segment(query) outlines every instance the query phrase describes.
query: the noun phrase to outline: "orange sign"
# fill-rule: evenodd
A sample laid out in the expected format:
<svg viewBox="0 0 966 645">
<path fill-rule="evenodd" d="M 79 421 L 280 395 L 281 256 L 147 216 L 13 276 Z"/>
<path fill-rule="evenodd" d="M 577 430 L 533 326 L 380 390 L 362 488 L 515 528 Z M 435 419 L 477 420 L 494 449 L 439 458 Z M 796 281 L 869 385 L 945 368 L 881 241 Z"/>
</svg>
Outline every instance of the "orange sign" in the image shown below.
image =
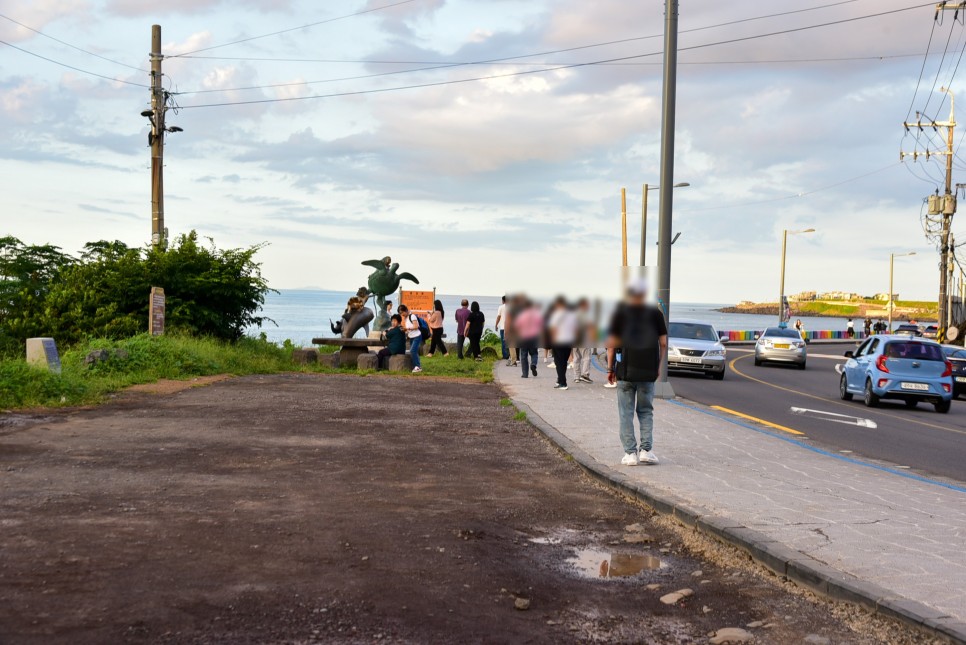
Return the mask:
<svg viewBox="0 0 966 645">
<path fill-rule="evenodd" d="M 419 313 L 430 312 L 434 309 L 434 291 L 414 291 L 400 290 L 400 304 L 404 304 L 409 308 L 411 312 L 419 314 Z"/>
</svg>

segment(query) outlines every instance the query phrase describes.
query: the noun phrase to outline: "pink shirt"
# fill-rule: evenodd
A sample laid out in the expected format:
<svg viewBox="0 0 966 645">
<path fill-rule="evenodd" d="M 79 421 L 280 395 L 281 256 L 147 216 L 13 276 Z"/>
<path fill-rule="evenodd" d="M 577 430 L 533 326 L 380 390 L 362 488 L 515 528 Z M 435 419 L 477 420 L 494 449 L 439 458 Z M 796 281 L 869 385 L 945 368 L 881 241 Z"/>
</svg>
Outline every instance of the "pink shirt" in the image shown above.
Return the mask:
<svg viewBox="0 0 966 645">
<path fill-rule="evenodd" d="M 536 308 L 529 308 L 517 315 L 513 320 L 513 325 L 516 332 L 521 339 L 528 340 L 538 338 L 541 334 L 543 330 L 543 322 L 541 313 Z"/>
</svg>

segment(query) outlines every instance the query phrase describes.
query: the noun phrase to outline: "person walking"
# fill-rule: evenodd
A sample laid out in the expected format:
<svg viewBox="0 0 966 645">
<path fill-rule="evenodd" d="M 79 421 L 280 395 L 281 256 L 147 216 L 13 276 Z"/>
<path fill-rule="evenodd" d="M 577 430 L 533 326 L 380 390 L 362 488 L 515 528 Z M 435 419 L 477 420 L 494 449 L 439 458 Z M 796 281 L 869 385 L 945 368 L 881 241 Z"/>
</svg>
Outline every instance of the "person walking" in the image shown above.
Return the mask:
<svg viewBox="0 0 966 645">
<path fill-rule="evenodd" d="M 427 357 L 433 357 L 437 348 L 442 352 L 443 356 L 447 356 L 448 352 L 442 339 L 443 335 L 443 327 L 444 311 L 443 306 L 440 300 L 434 300 L 434 311 L 431 313 L 427 322 L 430 328 L 431 336 L 431 344 Z"/>
<path fill-rule="evenodd" d="M 466 333 L 467 321 L 470 315 L 469 302 L 465 298 L 461 302 L 461 308 L 456 311 L 454 316 L 456 320 L 457 330 L 457 358 L 461 361 L 464 357 L 463 350 L 467 334 Z"/>
<path fill-rule="evenodd" d="M 847 328 L 846 332 L 848 338 L 854 338 L 855 334 L 854 325 L 854 320 L 850 317 L 847 321 Z"/>
<path fill-rule="evenodd" d="M 408 306 L 400 304 L 398 308 L 399 314 L 404 322 L 404 330 L 410 344 L 410 354 L 412 362 L 414 366 L 412 372 L 417 374 L 422 372 L 419 352 L 422 341 L 422 333 L 420 329 L 418 317 L 409 311 Z"/>
<path fill-rule="evenodd" d="M 470 312 L 467 321 L 467 334 L 470 343 L 469 352 L 477 362 L 482 362 L 480 343 L 484 329 L 485 316 L 480 309 L 479 302 L 473 301 L 470 306 Z"/>
<path fill-rule="evenodd" d="M 867 317 L 863 322 L 865 336 L 870 336 L 872 331 L 873 326 L 873 322 L 871 318 Z"/>
<path fill-rule="evenodd" d="M 643 278 L 628 284 L 625 301 L 615 310 L 609 325 L 607 347 L 608 383 L 617 385 L 617 398 L 619 417 L 619 435 L 625 454 L 621 461 L 622 466 L 635 466 L 641 463 L 653 465 L 660 463 L 653 451 L 653 401 L 655 384 L 667 354 L 667 324 L 661 311 L 646 304 L 648 284 Z M 640 428 L 640 441 L 635 437 L 634 422 L 636 415 Z M 616 364 L 616 355 L 620 349 L 621 361 Z"/>
<path fill-rule="evenodd" d="M 577 304 L 576 313 L 578 323 L 579 335 L 578 341 L 573 351 L 573 364 L 575 375 L 575 383 L 593 383 L 590 374 L 592 355 L 592 350 L 596 342 L 596 330 L 591 318 L 590 303 L 586 298 L 582 298 Z"/>
<path fill-rule="evenodd" d="M 513 320 L 513 328 L 515 337 L 519 339 L 519 361 L 522 367 L 522 378 L 528 378 L 531 373 L 533 377 L 537 377 L 539 360 L 538 351 L 540 340 L 544 327 L 543 317 L 539 305 L 532 302 L 527 302 L 524 309 Z"/>
<path fill-rule="evenodd" d="M 395 314 L 390 317 L 391 328 L 383 333 L 383 338 L 388 344 L 377 353 L 377 369 L 387 369 L 389 357 L 393 355 L 400 355 L 406 353 L 406 335 L 401 326 L 402 320 L 400 315 Z"/>
<path fill-rule="evenodd" d="M 557 381 L 554 388 L 563 391 L 568 389 L 567 378 L 568 361 L 579 336 L 579 325 L 577 316 L 562 296 L 555 300 L 550 318 L 548 322 L 553 359 L 557 375 Z"/>
<path fill-rule="evenodd" d="M 501 339 L 501 356 L 503 360 L 507 361 L 507 366 L 511 365 L 510 357 L 506 340 L 506 315 L 507 311 L 506 302 L 506 295 L 503 295 L 501 304 L 498 308 L 495 323 L 495 328 Z"/>
</svg>

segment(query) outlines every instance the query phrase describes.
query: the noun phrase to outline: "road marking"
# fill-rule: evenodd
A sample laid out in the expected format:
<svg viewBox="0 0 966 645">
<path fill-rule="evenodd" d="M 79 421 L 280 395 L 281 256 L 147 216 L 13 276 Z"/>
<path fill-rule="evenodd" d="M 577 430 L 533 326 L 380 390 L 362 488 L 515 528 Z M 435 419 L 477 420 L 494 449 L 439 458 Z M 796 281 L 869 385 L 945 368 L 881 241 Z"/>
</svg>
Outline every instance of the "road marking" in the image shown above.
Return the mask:
<svg viewBox="0 0 966 645">
<path fill-rule="evenodd" d="M 726 413 L 747 420 L 753 421 L 771 428 L 799 436 L 804 436 L 804 433 L 785 426 L 780 425 L 752 416 L 720 406 L 711 406 L 712 409 Z"/>
<path fill-rule="evenodd" d="M 828 404 L 832 404 L 854 409 L 855 404 L 807 393 L 767 382 L 744 373 L 735 366 L 738 361 L 749 356 L 741 356 L 730 361 L 729 366 L 734 373 L 743 378 L 773 388 L 793 394 L 821 401 Z M 879 408 L 877 414 L 901 420 L 906 423 L 913 424 L 962 435 L 966 435 L 966 431 L 938 425 L 918 420 L 910 415 L 903 416 L 889 413 Z"/>
<path fill-rule="evenodd" d="M 808 358 L 838 359 L 842 359 L 844 355 L 833 355 L 823 354 L 808 352 L 807 354 Z M 754 353 L 755 350 L 751 349 L 737 348 L 730 348 L 726 351 L 733 352 L 747 353 L 749 354 Z"/>
<path fill-rule="evenodd" d="M 833 422 L 859 426 L 873 429 L 877 428 L 877 424 L 870 419 L 863 418 L 811 409 L 795 407 L 790 407 L 791 413 L 806 416 L 811 416 Z"/>
</svg>

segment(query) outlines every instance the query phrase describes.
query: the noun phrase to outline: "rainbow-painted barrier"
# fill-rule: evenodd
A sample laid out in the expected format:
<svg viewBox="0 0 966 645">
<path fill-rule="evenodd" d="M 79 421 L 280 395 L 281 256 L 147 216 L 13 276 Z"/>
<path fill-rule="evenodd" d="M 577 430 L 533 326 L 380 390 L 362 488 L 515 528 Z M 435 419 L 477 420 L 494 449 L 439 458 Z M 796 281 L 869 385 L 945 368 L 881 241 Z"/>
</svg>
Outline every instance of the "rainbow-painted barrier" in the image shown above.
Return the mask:
<svg viewBox="0 0 966 645">
<path fill-rule="evenodd" d="M 817 330 L 815 331 L 806 331 L 805 335 L 808 340 L 849 340 L 850 338 L 846 331 Z M 762 331 L 723 331 L 718 333 L 722 339 L 726 339 L 731 342 L 752 341 L 756 341 L 756 335 L 760 335 Z M 857 340 L 867 337 L 863 332 L 857 331 L 851 339 Z"/>
</svg>

